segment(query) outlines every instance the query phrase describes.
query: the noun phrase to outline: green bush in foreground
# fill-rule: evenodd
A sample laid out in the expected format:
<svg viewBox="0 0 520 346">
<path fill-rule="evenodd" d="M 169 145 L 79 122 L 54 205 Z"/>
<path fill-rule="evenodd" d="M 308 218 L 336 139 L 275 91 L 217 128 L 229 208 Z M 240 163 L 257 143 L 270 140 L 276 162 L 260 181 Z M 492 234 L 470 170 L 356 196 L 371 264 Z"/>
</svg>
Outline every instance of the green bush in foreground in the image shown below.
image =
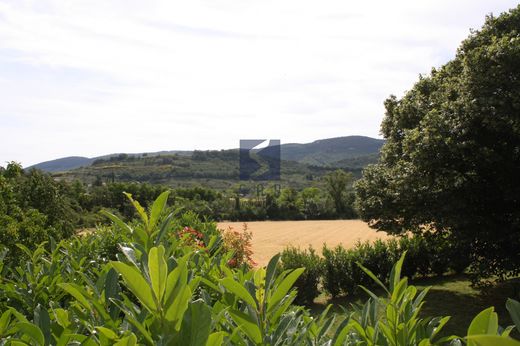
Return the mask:
<svg viewBox="0 0 520 346">
<path fill-rule="evenodd" d="M 319 294 L 319 285 L 323 270 L 323 260 L 316 254 L 314 249 L 310 246 L 308 250 L 301 250 L 297 248 L 291 247 L 284 250 L 281 255 L 281 260 L 283 269 L 288 269 L 305 268 L 305 270 L 296 281 L 294 286 L 297 288 L 297 292 L 296 302 L 300 304 L 312 304 L 314 300 Z"/>
<path fill-rule="evenodd" d="M 446 343 L 476 345 L 520 345 L 508 336 L 513 329 L 520 327 L 520 303 L 510 300 L 507 306 L 517 326 L 500 329 L 493 308 L 486 309 L 474 318 L 465 337 L 438 337 L 449 317 L 418 318 L 428 288 L 420 292 L 401 276 L 405 255 L 391 268 L 387 286 L 368 269 L 357 263 L 358 269 L 384 290 L 383 296 L 379 297 L 365 287 L 361 287 L 370 297 L 364 305 L 347 311 L 347 318 L 339 317 L 326 311 L 314 319 L 305 308 L 293 304 L 297 294 L 293 286 L 304 272 L 304 268 L 279 270 L 279 255 L 275 256 L 265 268 L 229 268 L 228 261 L 234 254 L 223 251 L 220 233 L 212 226 L 200 225 L 206 233 L 195 243 L 189 234 L 179 234 L 178 221 L 173 214 L 163 215 L 168 193 L 160 195 L 148 212 L 129 196 L 141 219 L 140 223 L 130 225 L 111 214 L 106 213 L 114 222 L 120 240 L 118 254 L 101 258 L 90 256 L 90 244 L 84 244 L 86 238 L 75 238 L 71 241 L 39 246 L 35 251 L 20 247 L 30 259 L 24 265 L 9 267 L 0 262 L 0 345 L 7 345 L 232 345 L 440 345 Z"/>
</svg>

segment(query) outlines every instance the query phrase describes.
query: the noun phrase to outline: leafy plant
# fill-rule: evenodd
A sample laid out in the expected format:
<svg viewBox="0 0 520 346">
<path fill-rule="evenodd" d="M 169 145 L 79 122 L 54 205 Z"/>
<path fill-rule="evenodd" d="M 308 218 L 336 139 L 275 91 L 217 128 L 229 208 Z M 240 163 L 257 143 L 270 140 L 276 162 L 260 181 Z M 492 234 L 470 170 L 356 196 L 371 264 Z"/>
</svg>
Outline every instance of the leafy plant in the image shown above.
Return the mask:
<svg viewBox="0 0 520 346">
<path fill-rule="evenodd" d="M 290 247 L 285 249 L 281 254 L 281 258 L 282 268 L 285 270 L 290 269 L 305 268 L 305 270 L 296 281 L 294 286 L 297 288 L 297 292 L 296 302 L 300 304 L 312 304 L 314 300 L 319 294 L 319 290 L 318 286 L 320 283 L 323 270 L 323 260 L 316 254 L 315 250 L 311 247 L 307 250 L 301 250 L 298 248 Z"/>
</svg>

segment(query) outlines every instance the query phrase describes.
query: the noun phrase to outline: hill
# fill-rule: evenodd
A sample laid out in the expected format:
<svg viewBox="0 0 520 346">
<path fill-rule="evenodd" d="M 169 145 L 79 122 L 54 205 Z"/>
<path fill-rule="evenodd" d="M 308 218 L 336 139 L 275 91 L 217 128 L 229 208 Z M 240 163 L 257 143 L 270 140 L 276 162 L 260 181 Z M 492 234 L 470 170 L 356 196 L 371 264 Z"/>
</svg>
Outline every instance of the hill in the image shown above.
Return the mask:
<svg viewBox="0 0 520 346">
<path fill-rule="evenodd" d="M 95 159 L 96 158 L 91 158 L 76 156 L 71 156 L 43 162 L 34 165 L 26 168 L 29 169 L 34 168 L 42 170 L 48 172 L 54 172 L 65 171 L 85 166 L 90 166 Z"/>
<path fill-rule="evenodd" d="M 239 181 L 239 150 L 207 151 L 194 151 L 191 156 L 172 154 L 138 156 L 122 154 L 93 161 L 90 166 L 82 167 L 64 172 L 56 172 L 52 175 L 57 179 L 71 181 L 77 179 L 89 184 L 97 184 L 105 182 L 144 182 L 167 185 L 173 187 L 186 187 L 200 185 L 220 189 L 231 188 L 240 184 L 253 186 L 259 183 L 255 181 L 247 182 Z M 284 185 L 299 188 L 312 185 L 315 180 L 319 180 L 323 175 L 336 169 L 332 167 L 314 166 L 292 161 L 281 161 L 281 181 Z M 359 175 L 359 170 L 353 173 Z"/>
<path fill-rule="evenodd" d="M 290 143 L 281 145 L 281 152 L 282 160 L 287 161 L 294 161 L 308 165 L 321 166 L 353 168 L 353 169 L 362 168 L 367 164 L 375 162 L 384 140 L 361 136 L 347 136 L 334 138 L 318 140 L 311 143 Z M 49 172 L 63 172 L 76 169 L 80 167 L 87 167 L 99 160 L 104 160 L 108 158 L 116 158 L 120 156 L 137 157 L 143 157 L 166 156 L 170 155 L 187 156 L 193 155 L 194 151 L 159 151 L 161 152 L 130 154 L 111 154 L 92 158 L 72 156 L 39 163 L 27 168 L 37 168 Z"/>
<path fill-rule="evenodd" d="M 82 167 L 87 167 L 91 165 L 97 160 L 117 157 L 122 155 L 136 157 L 167 155 L 175 154 L 187 156 L 191 155 L 193 151 L 180 151 L 176 150 L 174 151 L 162 151 L 151 153 L 142 153 L 122 154 L 120 153 L 110 154 L 92 158 L 77 156 L 66 157 L 43 162 L 27 167 L 26 169 L 36 168 L 48 172 L 63 172 Z"/>
<path fill-rule="evenodd" d="M 282 158 L 285 160 L 321 166 L 345 166 L 350 167 L 348 164 L 349 160 L 354 159 L 364 158 L 364 161 L 370 163 L 375 161 L 380 150 L 384 142 L 384 140 L 361 136 L 348 136 L 318 140 L 311 143 L 301 144 L 284 144 L 281 146 Z"/>
</svg>

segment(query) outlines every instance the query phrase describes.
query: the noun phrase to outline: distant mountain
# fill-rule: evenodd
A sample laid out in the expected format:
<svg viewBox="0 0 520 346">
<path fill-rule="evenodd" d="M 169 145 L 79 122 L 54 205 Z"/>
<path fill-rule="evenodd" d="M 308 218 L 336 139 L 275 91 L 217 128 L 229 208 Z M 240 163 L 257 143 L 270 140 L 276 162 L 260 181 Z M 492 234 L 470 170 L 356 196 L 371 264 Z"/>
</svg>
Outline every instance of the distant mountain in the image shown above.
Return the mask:
<svg viewBox="0 0 520 346">
<path fill-rule="evenodd" d="M 294 161 L 308 165 L 332 167 L 341 167 L 358 169 L 376 161 L 384 140 L 361 136 L 346 136 L 342 137 L 318 140 L 310 143 L 301 144 L 295 143 L 281 144 L 281 152 L 282 160 L 287 161 Z M 92 158 L 82 157 L 67 157 L 40 163 L 27 168 L 36 168 L 50 172 L 64 172 L 76 169 L 82 167 L 88 167 L 98 160 L 115 159 L 120 156 L 138 157 L 147 157 L 171 155 L 188 156 L 193 155 L 193 151 L 159 151 L 161 152 L 133 154 L 111 154 Z"/>
<path fill-rule="evenodd" d="M 48 172 L 63 172 L 82 167 L 90 167 L 95 161 L 119 157 L 121 155 L 135 157 L 169 155 L 173 155 L 175 154 L 183 156 L 191 156 L 192 151 L 183 151 L 175 150 L 173 151 L 162 151 L 151 153 L 123 154 L 110 154 L 91 158 L 76 156 L 66 157 L 39 163 L 32 166 L 26 167 L 26 169 L 36 168 Z"/>
<path fill-rule="evenodd" d="M 44 162 L 36 164 L 27 168 L 29 169 L 34 168 L 49 172 L 53 172 L 66 171 L 81 167 L 90 166 L 95 159 L 96 158 L 91 158 L 76 156 L 72 156 L 70 157 L 66 157 Z"/>
<path fill-rule="evenodd" d="M 282 144 L 281 151 L 283 160 L 295 161 L 312 165 L 325 166 L 332 166 L 349 167 L 348 163 L 353 159 L 357 159 L 352 162 L 366 162 L 370 163 L 376 160 L 380 150 L 385 141 L 384 140 L 361 136 L 347 136 L 334 138 L 318 140 L 311 143 L 303 144 Z"/>
</svg>

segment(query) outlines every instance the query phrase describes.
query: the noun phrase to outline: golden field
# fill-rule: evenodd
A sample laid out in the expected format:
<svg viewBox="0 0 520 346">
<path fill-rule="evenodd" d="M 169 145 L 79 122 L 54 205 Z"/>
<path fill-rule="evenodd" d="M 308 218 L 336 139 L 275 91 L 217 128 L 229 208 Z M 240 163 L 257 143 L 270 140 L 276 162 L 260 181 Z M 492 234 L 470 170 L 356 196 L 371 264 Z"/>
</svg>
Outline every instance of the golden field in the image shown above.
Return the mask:
<svg viewBox="0 0 520 346">
<path fill-rule="evenodd" d="M 366 223 L 360 220 L 313 220 L 311 221 L 262 221 L 246 222 L 248 230 L 253 233 L 252 244 L 254 254 L 253 259 L 260 265 L 266 265 L 270 258 L 277 253 L 282 251 L 286 247 L 291 245 L 302 248 L 306 248 L 311 244 L 319 253 L 324 243 L 331 247 L 341 244 L 345 247 L 351 247 L 358 241 L 374 241 L 377 239 L 385 239 L 389 237 L 385 232 L 377 232 L 369 227 Z M 217 224 L 220 229 L 226 229 L 229 227 L 239 231 L 243 229 L 244 222 L 222 222 Z"/>
</svg>

